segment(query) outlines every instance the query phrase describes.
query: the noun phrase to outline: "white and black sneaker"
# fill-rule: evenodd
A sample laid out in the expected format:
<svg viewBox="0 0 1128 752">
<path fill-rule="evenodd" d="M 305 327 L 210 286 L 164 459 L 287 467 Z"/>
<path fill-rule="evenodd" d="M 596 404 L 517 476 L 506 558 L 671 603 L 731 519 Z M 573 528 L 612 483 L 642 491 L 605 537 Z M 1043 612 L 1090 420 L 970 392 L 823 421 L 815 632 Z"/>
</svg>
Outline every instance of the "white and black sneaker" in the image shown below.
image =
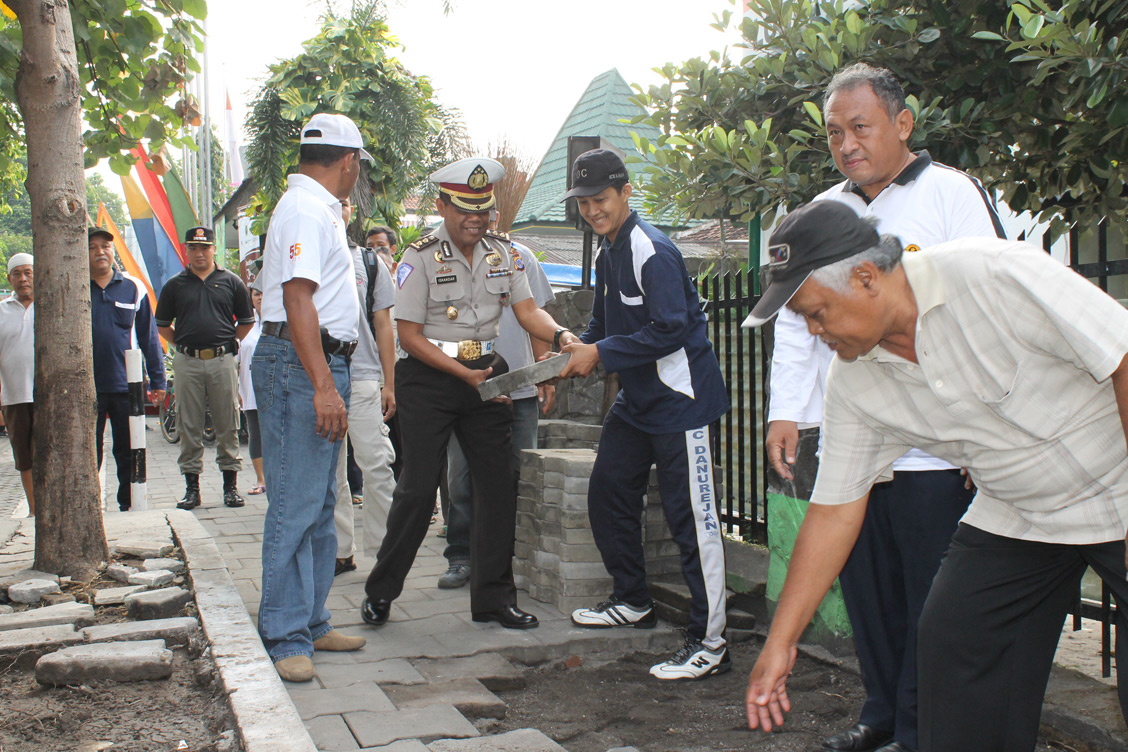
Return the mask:
<svg viewBox="0 0 1128 752">
<path fill-rule="evenodd" d="M 578 626 L 588 628 L 606 628 L 626 626 L 642 629 L 649 629 L 655 627 L 657 622 L 656 614 L 652 605 L 640 608 L 628 604 L 616 597 L 612 597 L 591 609 L 578 609 L 572 612 L 571 617 L 572 623 Z"/>
<path fill-rule="evenodd" d="M 724 673 L 732 669 L 732 663 L 726 645 L 715 649 L 706 647 L 698 640 L 692 637 L 687 637 L 686 641 L 680 649 L 668 660 L 653 666 L 649 674 L 661 680 L 698 680 L 714 674 Z"/>
</svg>

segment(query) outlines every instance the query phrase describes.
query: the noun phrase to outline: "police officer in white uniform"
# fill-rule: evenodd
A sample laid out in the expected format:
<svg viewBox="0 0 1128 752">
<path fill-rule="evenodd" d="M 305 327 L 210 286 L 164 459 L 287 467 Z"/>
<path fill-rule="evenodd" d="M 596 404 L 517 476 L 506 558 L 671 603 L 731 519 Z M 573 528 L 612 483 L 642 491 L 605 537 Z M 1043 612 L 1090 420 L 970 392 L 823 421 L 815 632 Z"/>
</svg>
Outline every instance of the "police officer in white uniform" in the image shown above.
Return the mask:
<svg viewBox="0 0 1128 752">
<path fill-rule="evenodd" d="M 430 176 L 440 186 L 436 209 L 444 221 L 434 232 L 408 247 L 396 271 L 396 317 L 401 346 L 408 356 L 395 364 L 396 403 L 401 420 L 404 466 L 393 496 L 386 535 L 367 583 L 361 617 L 372 626 L 387 622 L 392 601 L 399 595 L 429 524 L 449 436 L 454 432 L 466 454 L 474 489 L 470 549 L 474 565 L 470 582 L 472 619 L 478 622 L 498 622 L 505 628 L 526 629 L 538 626 L 536 617 L 517 608 L 512 570 L 516 492 L 511 455 L 512 407 L 507 398 L 483 402 L 476 387 L 487 378 L 508 372 L 508 365 L 492 350 L 503 308 L 510 305 L 521 326 L 535 337 L 560 345 L 579 340 L 534 304 L 519 254 L 514 254 L 506 235 L 488 230 L 490 208 L 494 206 L 493 183 L 504 175 L 504 166 L 490 158 L 472 157 L 452 163 Z"/>
</svg>

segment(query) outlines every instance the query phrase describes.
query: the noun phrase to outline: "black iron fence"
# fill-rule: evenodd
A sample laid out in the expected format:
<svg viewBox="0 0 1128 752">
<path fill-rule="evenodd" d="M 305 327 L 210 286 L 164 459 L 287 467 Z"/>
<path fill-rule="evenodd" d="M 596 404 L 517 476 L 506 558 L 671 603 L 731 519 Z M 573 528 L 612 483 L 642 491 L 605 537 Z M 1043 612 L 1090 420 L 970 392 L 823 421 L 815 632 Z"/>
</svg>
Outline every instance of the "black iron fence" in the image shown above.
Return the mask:
<svg viewBox="0 0 1128 752">
<path fill-rule="evenodd" d="M 729 393 L 732 408 L 720 421 L 717 463 L 722 466 L 722 495 L 721 514 L 726 533 L 744 540 L 763 542 L 767 541 L 764 446 L 767 360 L 768 356 L 760 330 L 743 330 L 739 326 L 758 298 L 753 293 L 753 273 L 737 271 L 707 276 L 698 280 L 699 293 L 708 320 L 709 332 Z"/>
</svg>

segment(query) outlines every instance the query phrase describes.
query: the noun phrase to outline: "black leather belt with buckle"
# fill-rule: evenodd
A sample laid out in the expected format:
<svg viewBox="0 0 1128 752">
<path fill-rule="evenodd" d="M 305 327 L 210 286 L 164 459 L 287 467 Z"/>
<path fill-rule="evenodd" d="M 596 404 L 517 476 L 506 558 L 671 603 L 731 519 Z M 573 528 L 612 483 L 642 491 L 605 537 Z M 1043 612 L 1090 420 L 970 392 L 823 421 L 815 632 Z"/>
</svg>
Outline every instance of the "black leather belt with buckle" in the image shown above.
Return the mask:
<svg viewBox="0 0 1128 752">
<path fill-rule="evenodd" d="M 177 349 L 183 354 L 200 359 L 207 360 L 213 359 L 229 353 L 235 352 L 235 345 L 231 343 L 211 348 L 202 348 L 198 349 L 185 346 L 177 346 Z"/>
<path fill-rule="evenodd" d="M 321 327 L 320 332 L 322 345 L 324 353 L 328 355 L 335 355 L 339 354 L 350 358 L 357 346 L 357 340 L 346 342 L 330 336 L 325 327 Z M 273 336 L 292 342 L 290 331 L 286 322 L 263 322 L 262 333 Z"/>
</svg>

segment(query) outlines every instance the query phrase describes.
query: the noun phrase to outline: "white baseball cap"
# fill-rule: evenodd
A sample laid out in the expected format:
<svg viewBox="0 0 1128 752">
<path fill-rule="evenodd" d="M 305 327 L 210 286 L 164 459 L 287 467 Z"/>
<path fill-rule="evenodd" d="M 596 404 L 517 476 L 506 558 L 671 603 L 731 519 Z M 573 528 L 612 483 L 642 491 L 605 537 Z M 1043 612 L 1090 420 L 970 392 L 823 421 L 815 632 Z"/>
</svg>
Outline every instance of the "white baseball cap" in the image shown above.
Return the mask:
<svg viewBox="0 0 1128 752">
<path fill-rule="evenodd" d="M 362 159 L 374 161 L 373 157 L 363 148 L 363 142 L 359 129 L 353 121 L 345 115 L 329 113 L 318 113 L 313 116 L 302 129 L 300 144 L 320 144 L 360 149 L 360 155 Z"/>
</svg>

